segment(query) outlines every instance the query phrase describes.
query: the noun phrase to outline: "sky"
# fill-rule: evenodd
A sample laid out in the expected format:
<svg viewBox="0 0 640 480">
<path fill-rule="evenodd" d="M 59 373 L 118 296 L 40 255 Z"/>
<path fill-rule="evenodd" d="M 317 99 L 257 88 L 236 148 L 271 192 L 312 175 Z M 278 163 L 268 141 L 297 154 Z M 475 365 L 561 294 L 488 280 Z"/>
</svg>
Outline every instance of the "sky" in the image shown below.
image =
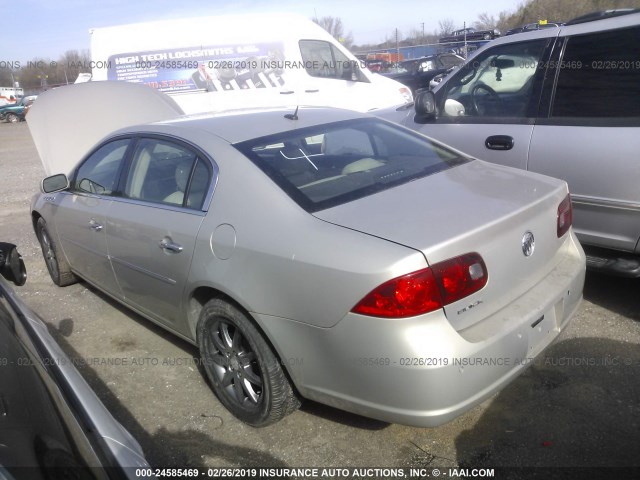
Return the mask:
<svg viewBox="0 0 640 480">
<path fill-rule="evenodd" d="M 430 33 L 438 29 L 438 20 L 453 19 L 457 28 L 462 28 L 463 22 L 473 23 L 483 11 L 496 16 L 502 11 L 514 11 L 522 0 L 493 0 L 486 2 L 475 0 L 368 0 L 363 1 L 345 0 L 129 0 L 84 1 L 80 0 L 28 0 L 12 1 L 0 0 L 0 8 L 3 13 L 2 32 L 0 36 L 0 67 L 9 62 L 24 62 L 37 58 L 56 60 L 68 50 L 90 50 L 90 39 L 89 30 L 93 28 L 148 21 L 225 14 L 280 12 L 297 13 L 311 18 L 316 17 L 331 16 L 341 18 L 347 34 L 352 33 L 355 44 L 380 43 L 393 38 L 396 27 L 401 32 L 408 32 L 414 29 L 421 30 L 423 22 L 425 32 Z"/>
</svg>

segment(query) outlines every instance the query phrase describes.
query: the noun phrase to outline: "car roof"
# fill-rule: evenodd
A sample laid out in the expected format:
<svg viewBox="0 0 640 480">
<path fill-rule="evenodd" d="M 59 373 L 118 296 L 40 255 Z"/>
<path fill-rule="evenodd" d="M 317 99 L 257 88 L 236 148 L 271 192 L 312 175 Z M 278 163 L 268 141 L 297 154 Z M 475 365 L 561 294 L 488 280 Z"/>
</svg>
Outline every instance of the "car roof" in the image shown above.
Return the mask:
<svg viewBox="0 0 640 480">
<path fill-rule="evenodd" d="M 151 124 L 134 126 L 123 129 L 116 133 L 133 132 L 139 132 L 147 130 L 153 130 L 154 125 L 176 126 L 180 129 L 186 128 L 205 132 L 219 137 L 232 144 L 306 127 L 311 127 L 327 123 L 362 118 L 368 115 L 357 112 L 329 107 L 294 106 L 290 107 L 241 109 L 205 114 L 187 115 L 168 120 L 157 122 Z M 297 118 L 293 119 L 294 113 Z"/>
<path fill-rule="evenodd" d="M 300 107 L 295 118 L 285 118 L 294 116 L 297 105 L 266 109 L 249 109 L 226 112 L 185 116 L 183 111 L 171 97 L 141 84 L 103 81 L 75 84 L 48 91 L 41 95 L 31 108 L 28 124 L 46 174 L 70 173 L 75 165 L 96 145 L 106 138 L 123 133 L 148 132 L 171 129 L 190 128 L 195 132 L 204 131 L 222 138 L 231 144 L 286 131 L 325 123 L 363 117 L 361 113 L 327 107 Z M 70 108 L 70 105 L 83 105 L 82 109 Z"/>
</svg>

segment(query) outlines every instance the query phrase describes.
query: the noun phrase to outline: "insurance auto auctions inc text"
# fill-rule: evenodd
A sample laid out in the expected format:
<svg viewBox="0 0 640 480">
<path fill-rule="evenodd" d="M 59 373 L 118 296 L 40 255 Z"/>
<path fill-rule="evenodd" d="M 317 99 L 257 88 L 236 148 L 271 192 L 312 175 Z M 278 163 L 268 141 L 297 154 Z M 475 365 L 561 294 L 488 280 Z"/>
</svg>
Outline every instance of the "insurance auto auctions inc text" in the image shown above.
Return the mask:
<svg viewBox="0 0 640 480">
<path fill-rule="evenodd" d="M 493 478 L 495 474 L 494 469 L 482 468 L 392 468 L 370 467 L 361 467 L 357 468 L 233 468 L 213 468 L 207 469 L 207 476 L 211 478 L 277 478 L 300 479 L 312 478 L 333 479 L 337 478 L 346 479 L 363 479 L 416 478 Z"/>
</svg>

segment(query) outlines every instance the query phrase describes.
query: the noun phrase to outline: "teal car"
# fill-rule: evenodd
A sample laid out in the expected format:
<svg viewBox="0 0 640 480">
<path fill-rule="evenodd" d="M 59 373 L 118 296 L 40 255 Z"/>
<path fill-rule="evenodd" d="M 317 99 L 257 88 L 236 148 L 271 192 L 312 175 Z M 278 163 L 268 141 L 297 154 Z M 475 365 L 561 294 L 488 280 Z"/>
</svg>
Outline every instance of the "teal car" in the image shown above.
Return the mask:
<svg viewBox="0 0 640 480">
<path fill-rule="evenodd" d="M 24 121 L 26 113 L 31 104 L 36 100 L 36 96 L 25 96 L 13 104 L 8 104 L 0 107 L 0 121 L 6 121 L 11 123 L 15 123 L 20 121 Z"/>
</svg>

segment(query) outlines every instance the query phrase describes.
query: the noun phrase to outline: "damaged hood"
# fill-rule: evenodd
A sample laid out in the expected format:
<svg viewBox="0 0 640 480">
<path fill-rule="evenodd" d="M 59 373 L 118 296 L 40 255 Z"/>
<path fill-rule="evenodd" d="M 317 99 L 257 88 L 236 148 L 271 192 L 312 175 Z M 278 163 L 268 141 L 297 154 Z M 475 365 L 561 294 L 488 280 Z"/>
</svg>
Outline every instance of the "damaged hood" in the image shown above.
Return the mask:
<svg viewBox="0 0 640 480">
<path fill-rule="evenodd" d="M 107 135 L 119 129 L 134 125 L 172 119 L 185 114 L 174 100 L 165 94 L 143 85 L 124 82 L 105 82 L 90 82 L 60 87 L 43 93 L 32 106 L 27 119 L 29 128 L 47 176 L 59 173 L 69 174 L 75 166 L 92 147 Z"/>
</svg>

